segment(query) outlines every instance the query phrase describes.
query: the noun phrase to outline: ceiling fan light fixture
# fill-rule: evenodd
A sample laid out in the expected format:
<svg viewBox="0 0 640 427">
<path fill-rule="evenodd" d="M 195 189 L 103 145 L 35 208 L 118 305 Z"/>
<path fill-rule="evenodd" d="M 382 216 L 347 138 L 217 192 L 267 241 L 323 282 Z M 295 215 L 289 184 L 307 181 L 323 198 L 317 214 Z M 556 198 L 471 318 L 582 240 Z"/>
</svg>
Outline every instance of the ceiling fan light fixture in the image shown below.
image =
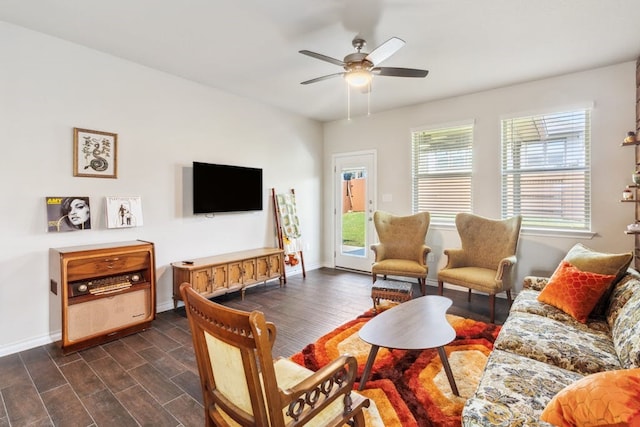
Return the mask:
<svg viewBox="0 0 640 427">
<path fill-rule="evenodd" d="M 353 70 L 344 74 L 344 77 L 350 87 L 357 87 L 359 88 L 364 87 L 370 84 L 373 77 L 370 71 L 366 70 Z"/>
</svg>

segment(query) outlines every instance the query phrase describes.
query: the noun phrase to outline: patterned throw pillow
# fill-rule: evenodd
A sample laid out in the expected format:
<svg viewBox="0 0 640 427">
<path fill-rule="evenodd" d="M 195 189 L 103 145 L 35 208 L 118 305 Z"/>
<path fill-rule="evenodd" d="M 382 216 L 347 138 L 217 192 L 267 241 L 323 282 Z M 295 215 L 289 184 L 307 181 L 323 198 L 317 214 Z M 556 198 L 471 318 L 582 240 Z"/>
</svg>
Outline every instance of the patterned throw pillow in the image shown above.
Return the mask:
<svg viewBox="0 0 640 427">
<path fill-rule="evenodd" d="M 633 259 L 633 252 L 621 253 L 612 253 L 598 252 L 591 249 L 578 242 L 569 250 L 564 259 L 582 271 L 591 272 L 601 274 L 614 274 L 616 277 L 595 306 L 593 313 L 599 315 L 604 315 L 606 310 L 611 289 L 625 274 Z"/>
<path fill-rule="evenodd" d="M 554 306 L 570 315 L 580 322 L 585 324 L 589 315 L 602 295 L 605 293 L 616 276 L 614 275 L 606 275 L 582 271 L 566 261 L 562 261 L 550 279 L 548 283 L 538 296 L 539 301 Z"/>
<path fill-rule="evenodd" d="M 607 371 L 589 375 L 566 387 L 553 397 L 541 414 L 541 420 L 557 426 L 640 426 L 640 369 Z"/>
</svg>

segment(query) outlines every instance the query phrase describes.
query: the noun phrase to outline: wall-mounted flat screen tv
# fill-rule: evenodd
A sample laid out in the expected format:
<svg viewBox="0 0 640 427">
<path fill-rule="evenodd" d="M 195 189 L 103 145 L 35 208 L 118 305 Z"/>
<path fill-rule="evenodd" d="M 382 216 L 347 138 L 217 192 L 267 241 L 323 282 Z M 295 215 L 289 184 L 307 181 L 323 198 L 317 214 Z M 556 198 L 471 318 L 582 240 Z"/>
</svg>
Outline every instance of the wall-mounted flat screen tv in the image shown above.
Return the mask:
<svg viewBox="0 0 640 427">
<path fill-rule="evenodd" d="M 263 198 L 262 169 L 246 167 L 198 162 L 193 162 L 193 208 L 194 214 L 223 212 L 254 211 L 263 209 Z"/>
</svg>

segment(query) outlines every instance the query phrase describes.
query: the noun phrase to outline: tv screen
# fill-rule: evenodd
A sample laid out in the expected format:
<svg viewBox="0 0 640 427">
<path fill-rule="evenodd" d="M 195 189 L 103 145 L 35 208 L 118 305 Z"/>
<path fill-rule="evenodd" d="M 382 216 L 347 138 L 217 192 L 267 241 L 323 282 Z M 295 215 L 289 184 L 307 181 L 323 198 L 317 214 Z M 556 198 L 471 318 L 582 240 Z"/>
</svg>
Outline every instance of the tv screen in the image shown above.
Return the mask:
<svg viewBox="0 0 640 427">
<path fill-rule="evenodd" d="M 193 162 L 193 208 L 194 214 L 205 213 L 246 211 L 263 210 L 262 169 L 227 165 Z"/>
</svg>

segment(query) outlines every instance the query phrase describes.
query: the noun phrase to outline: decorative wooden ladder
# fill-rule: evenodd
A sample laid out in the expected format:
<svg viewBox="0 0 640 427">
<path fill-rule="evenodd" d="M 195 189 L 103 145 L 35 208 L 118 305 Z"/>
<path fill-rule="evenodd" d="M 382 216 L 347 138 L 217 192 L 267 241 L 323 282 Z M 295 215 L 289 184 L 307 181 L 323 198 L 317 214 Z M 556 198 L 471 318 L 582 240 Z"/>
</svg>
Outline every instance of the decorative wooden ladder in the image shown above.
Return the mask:
<svg viewBox="0 0 640 427">
<path fill-rule="evenodd" d="M 292 252 L 287 252 L 285 239 L 302 239 L 298 229 L 297 235 L 292 236 L 284 229 L 288 225 L 283 223 L 283 207 L 280 200 L 289 201 L 289 207 L 291 211 L 286 213 L 289 223 L 294 225 L 297 230 L 297 224 L 299 224 L 295 200 L 295 192 L 293 188 L 287 193 L 277 194 L 274 188 L 272 188 L 272 195 L 274 210 L 274 216 L 279 248 L 285 250 L 284 259 L 285 264 L 293 265 L 296 252 L 299 256 L 303 274 L 303 278 L 306 278 L 306 273 L 303 252 L 301 246 L 296 244 L 296 250 Z"/>
</svg>

